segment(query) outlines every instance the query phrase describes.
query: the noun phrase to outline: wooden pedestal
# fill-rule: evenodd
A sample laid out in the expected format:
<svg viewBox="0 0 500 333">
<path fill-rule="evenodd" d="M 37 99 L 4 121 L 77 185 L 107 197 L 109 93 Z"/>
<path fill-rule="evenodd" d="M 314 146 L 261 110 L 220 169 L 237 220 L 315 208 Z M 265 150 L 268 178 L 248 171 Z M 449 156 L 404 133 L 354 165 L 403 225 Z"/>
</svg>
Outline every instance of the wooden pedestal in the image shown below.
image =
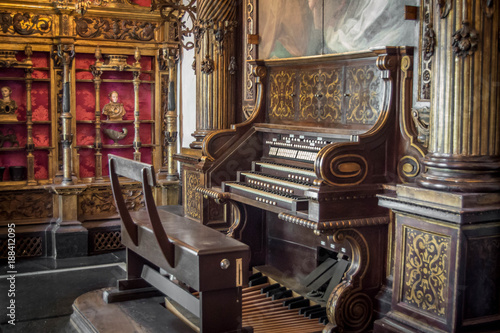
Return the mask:
<svg viewBox="0 0 500 333">
<path fill-rule="evenodd" d="M 496 193 L 485 194 L 440 192 L 411 186 L 398 186 L 396 196 L 380 196 L 380 205 L 390 208 L 396 213 L 396 244 L 394 282 L 391 311 L 382 319 L 375 322 L 375 332 L 497 332 L 500 325 L 500 194 Z"/>
</svg>

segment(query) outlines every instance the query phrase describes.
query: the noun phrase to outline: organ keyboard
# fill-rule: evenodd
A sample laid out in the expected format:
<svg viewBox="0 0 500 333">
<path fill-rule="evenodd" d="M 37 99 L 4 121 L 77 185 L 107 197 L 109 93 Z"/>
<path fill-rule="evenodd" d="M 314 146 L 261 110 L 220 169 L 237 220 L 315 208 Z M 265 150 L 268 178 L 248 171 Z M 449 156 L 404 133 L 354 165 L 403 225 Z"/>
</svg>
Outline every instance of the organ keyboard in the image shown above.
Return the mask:
<svg viewBox="0 0 500 333">
<path fill-rule="evenodd" d="M 226 224 L 229 234 L 249 245 L 252 253 L 251 266 L 267 267 L 281 272 L 280 276 L 293 279 L 296 288 L 303 289 L 308 277 L 320 270 L 311 285 L 325 293 L 320 305 L 324 306 L 325 331 L 363 332 L 371 326 L 373 316 L 375 297 L 386 276 L 388 211 L 378 206 L 376 195 L 384 192 L 384 184 L 401 180 L 402 160 L 406 161 L 404 170 L 408 171 L 409 156 L 401 157 L 408 147 L 407 137 L 401 136 L 400 111 L 398 100 L 412 90 L 410 85 L 401 83 L 411 75 L 402 76 L 399 66 L 403 58 L 411 58 L 413 49 L 389 47 L 366 52 L 280 60 L 258 60 L 254 62 L 257 81 L 257 100 L 254 112 L 248 120 L 229 129 L 213 132 L 204 139 L 201 160 L 194 166 L 184 165 L 184 179 L 190 179 L 196 174 L 200 182 L 194 187 L 186 180 L 185 191 L 186 204 L 192 205 L 197 197 L 192 192 L 202 193 L 199 212 L 189 208 L 187 214 L 205 224 L 218 226 Z M 333 271 L 327 263 L 346 257 L 344 269 L 337 282 L 325 284 L 319 281 L 331 281 Z M 275 297 L 291 297 L 289 292 L 278 286 L 273 291 Z M 222 212 L 213 203 L 227 204 Z M 268 301 L 271 307 L 278 303 L 276 299 Z M 317 303 L 307 313 L 315 313 Z M 272 327 L 281 327 L 277 321 Z"/>
</svg>

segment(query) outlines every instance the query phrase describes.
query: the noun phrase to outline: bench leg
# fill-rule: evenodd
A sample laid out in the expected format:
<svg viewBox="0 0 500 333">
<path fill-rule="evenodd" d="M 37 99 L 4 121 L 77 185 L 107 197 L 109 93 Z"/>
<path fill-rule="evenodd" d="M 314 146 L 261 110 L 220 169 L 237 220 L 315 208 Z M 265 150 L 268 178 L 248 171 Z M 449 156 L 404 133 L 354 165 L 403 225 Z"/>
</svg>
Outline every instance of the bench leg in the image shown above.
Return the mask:
<svg viewBox="0 0 500 333">
<path fill-rule="evenodd" d="M 210 333 L 211 332 L 241 332 L 242 326 L 242 309 L 241 288 L 232 288 L 220 290 L 200 292 L 200 332 Z"/>
<path fill-rule="evenodd" d="M 163 295 L 157 289 L 153 287 L 140 277 L 144 265 L 155 267 L 142 257 L 127 248 L 126 250 L 127 270 L 127 279 L 117 281 L 117 287 L 110 290 L 106 290 L 103 294 L 103 298 L 106 303 L 111 303 L 146 298 L 159 296 Z"/>
</svg>

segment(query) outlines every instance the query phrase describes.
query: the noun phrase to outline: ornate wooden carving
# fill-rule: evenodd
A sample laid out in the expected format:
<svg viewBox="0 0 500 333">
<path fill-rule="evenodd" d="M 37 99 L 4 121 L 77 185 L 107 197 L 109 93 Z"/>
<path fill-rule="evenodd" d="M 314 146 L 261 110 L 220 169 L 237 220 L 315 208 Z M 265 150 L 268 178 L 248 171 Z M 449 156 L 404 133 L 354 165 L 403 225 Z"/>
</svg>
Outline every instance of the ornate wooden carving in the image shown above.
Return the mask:
<svg viewBox="0 0 500 333">
<path fill-rule="evenodd" d="M 481 5 L 487 17 L 490 19 L 492 18 L 497 6 L 498 6 L 497 2 L 492 0 L 481 0 Z"/>
<path fill-rule="evenodd" d="M 452 36 L 452 47 L 454 54 L 460 57 L 464 57 L 468 55 L 472 55 L 476 51 L 478 47 L 479 39 L 477 31 L 467 22 L 462 22 L 462 28 L 455 32 Z"/>
<path fill-rule="evenodd" d="M 419 88 L 418 98 L 425 101 L 430 100 L 432 69 L 432 57 L 433 57 L 436 44 L 436 37 L 432 22 L 432 18 L 433 14 L 431 0 L 422 0 L 420 15 L 421 15 L 420 24 L 420 35 L 422 36 L 419 41 L 419 45 L 420 53 L 418 73 L 419 73 L 419 83 L 418 90 Z"/>
<path fill-rule="evenodd" d="M 15 220 L 38 219 L 50 219 L 53 215 L 53 203 L 52 198 L 45 190 L 41 190 L 37 191 L 12 191 L 0 192 L 0 220 L 4 221 Z"/>
<path fill-rule="evenodd" d="M 104 187 L 91 187 L 82 192 L 78 199 L 79 215 L 82 220 L 92 219 L 93 217 L 113 216 L 117 214 L 117 211 L 112 194 L 111 188 L 102 186 Z M 136 211 L 144 207 L 143 194 L 140 185 L 136 184 L 137 185 L 125 185 L 122 191 L 128 210 Z"/>
<path fill-rule="evenodd" d="M 3 33 L 7 34 L 17 34 L 25 36 L 34 35 L 43 35 L 52 32 L 53 21 L 51 16 L 45 15 L 36 15 L 28 12 L 22 13 L 0 12 L 0 26 Z"/>
<path fill-rule="evenodd" d="M 366 239 L 357 229 L 344 229 L 335 232 L 331 237 L 333 242 L 340 245 L 345 242 L 347 246 L 357 253 L 357 265 L 351 265 L 345 274 L 342 282 L 334 289 L 327 302 L 327 314 L 330 323 L 327 325 L 323 332 L 365 332 L 371 321 L 373 310 L 373 306 L 371 298 L 365 293 L 361 292 L 363 279 L 368 267 L 369 257 L 369 251 Z"/>
<path fill-rule="evenodd" d="M 197 18 L 193 32 L 195 39 L 195 65 L 197 92 L 196 115 L 196 130 L 192 135 L 197 139 L 190 144 L 190 148 L 201 148 L 204 137 L 213 130 L 226 129 L 234 122 L 235 97 L 235 75 L 230 75 L 230 65 L 231 59 L 235 54 L 235 48 L 236 4 L 235 0 L 221 0 L 217 1 L 199 0 L 197 4 Z"/>
<path fill-rule="evenodd" d="M 405 228 L 405 234 L 404 255 L 402 260 L 404 260 L 402 291 L 402 301 L 410 306 L 432 313 L 437 316 L 444 317 L 447 312 L 446 305 L 450 271 L 448 258 L 450 257 L 451 243 L 451 238 L 410 228 Z"/>
<path fill-rule="evenodd" d="M 75 18 L 76 32 L 80 37 L 87 38 L 100 38 L 112 40 L 127 40 L 150 41 L 154 39 L 157 28 L 157 24 L 149 22 L 145 22 L 130 20 L 100 18 L 78 17 Z"/>
<path fill-rule="evenodd" d="M 245 100 L 253 101 L 255 97 L 255 79 L 253 75 L 252 66 L 250 63 L 246 62 L 246 66 L 244 73 Z M 256 15 L 256 11 L 255 0 L 246 0 L 246 18 L 245 35 L 251 34 L 255 34 L 257 27 L 255 21 Z M 252 43 L 247 42 L 245 46 L 245 60 L 252 60 L 256 57 L 257 46 Z"/>
<path fill-rule="evenodd" d="M 451 10 L 452 6 L 452 1 L 450 0 L 438 0 L 437 3 L 437 5 L 440 15 L 441 18 L 446 18 Z"/>
<path fill-rule="evenodd" d="M 500 156 L 500 137 L 498 133 L 498 120 L 499 114 L 498 101 L 499 56 L 497 40 L 500 33 L 498 23 L 486 18 L 486 13 L 479 8 L 480 4 L 464 0 L 456 3 L 459 9 L 450 12 L 453 22 L 462 22 L 461 28 L 457 31 L 457 25 L 441 23 L 439 19 L 434 18 L 434 27 L 436 31 L 437 45 L 448 46 L 434 56 L 434 69 L 431 95 L 435 97 L 431 102 L 429 151 L 424 160 L 426 170 L 416 182 L 421 186 L 445 191 L 480 192 L 494 192 L 500 190 L 500 170 L 499 166 Z M 443 99 L 443 91 L 447 94 Z"/>
</svg>

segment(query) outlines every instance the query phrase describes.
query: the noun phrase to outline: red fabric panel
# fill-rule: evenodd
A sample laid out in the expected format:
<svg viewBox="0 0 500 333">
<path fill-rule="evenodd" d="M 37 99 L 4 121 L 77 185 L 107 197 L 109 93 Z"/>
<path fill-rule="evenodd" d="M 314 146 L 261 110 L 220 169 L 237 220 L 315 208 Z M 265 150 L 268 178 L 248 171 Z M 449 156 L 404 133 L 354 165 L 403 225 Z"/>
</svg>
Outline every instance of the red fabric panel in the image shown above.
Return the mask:
<svg viewBox="0 0 500 333">
<path fill-rule="evenodd" d="M 81 149 L 79 150 L 80 160 L 80 177 L 83 178 L 94 177 L 95 175 L 95 163 L 94 150 L 92 149 Z"/>
<path fill-rule="evenodd" d="M 92 124 L 78 124 L 76 138 L 76 144 L 77 146 L 82 145 L 93 145 L 95 141 L 95 126 Z"/>
<path fill-rule="evenodd" d="M 152 124 L 141 124 L 140 129 L 140 135 L 141 143 L 144 144 L 151 144 L 152 142 L 152 134 L 151 132 Z"/>
<path fill-rule="evenodd" d="M 34 82 L 32 86 L 31 96 L 32 106 L 32 110 L 33 120 L 50 120 L 48 111 L 50 108 L 50 97 L 49 99 L 50 91 L 50 84 L 47 82 Z"/>
<path fill-rule="evenodd" d="M 45 147 L 50 146 L 50 136 L 51 134 L 50 125 L 40 124 L 36 124 L 35 126 L 34 124 L 32 131 L 33 137 L 33 141 L 36 147 Z"/>
<path fill-rule="evenodd" d="M 35 159 L 34 167 L 35 179 L 48 179 L 48 151 L 42 150 L 44 151 L 35 151 L 34 154 L 34 161 Z"/>
<path fill-rule="evenodd" d="M 77 86 L 76 91 L 76 120 L 95 120 L 95 89 L 93 83 L 83 83 L 79 82 Z"/>
<path fill-rule="evenodd" d="M 90 69 L 91 65 L 95 64 L 96 59 L 94 54 L 87 54 L 81 53 L 76 55 L 75 59 L 75 63 L 76 69 L 86 69 L 86 70 Z"/>
<path fill-rule="evenodd" d="M 131 2 L 137 5 L 145 7 L 150 7 L 151 5 L 151 0 L 132 0 Z"/>
</svg>

